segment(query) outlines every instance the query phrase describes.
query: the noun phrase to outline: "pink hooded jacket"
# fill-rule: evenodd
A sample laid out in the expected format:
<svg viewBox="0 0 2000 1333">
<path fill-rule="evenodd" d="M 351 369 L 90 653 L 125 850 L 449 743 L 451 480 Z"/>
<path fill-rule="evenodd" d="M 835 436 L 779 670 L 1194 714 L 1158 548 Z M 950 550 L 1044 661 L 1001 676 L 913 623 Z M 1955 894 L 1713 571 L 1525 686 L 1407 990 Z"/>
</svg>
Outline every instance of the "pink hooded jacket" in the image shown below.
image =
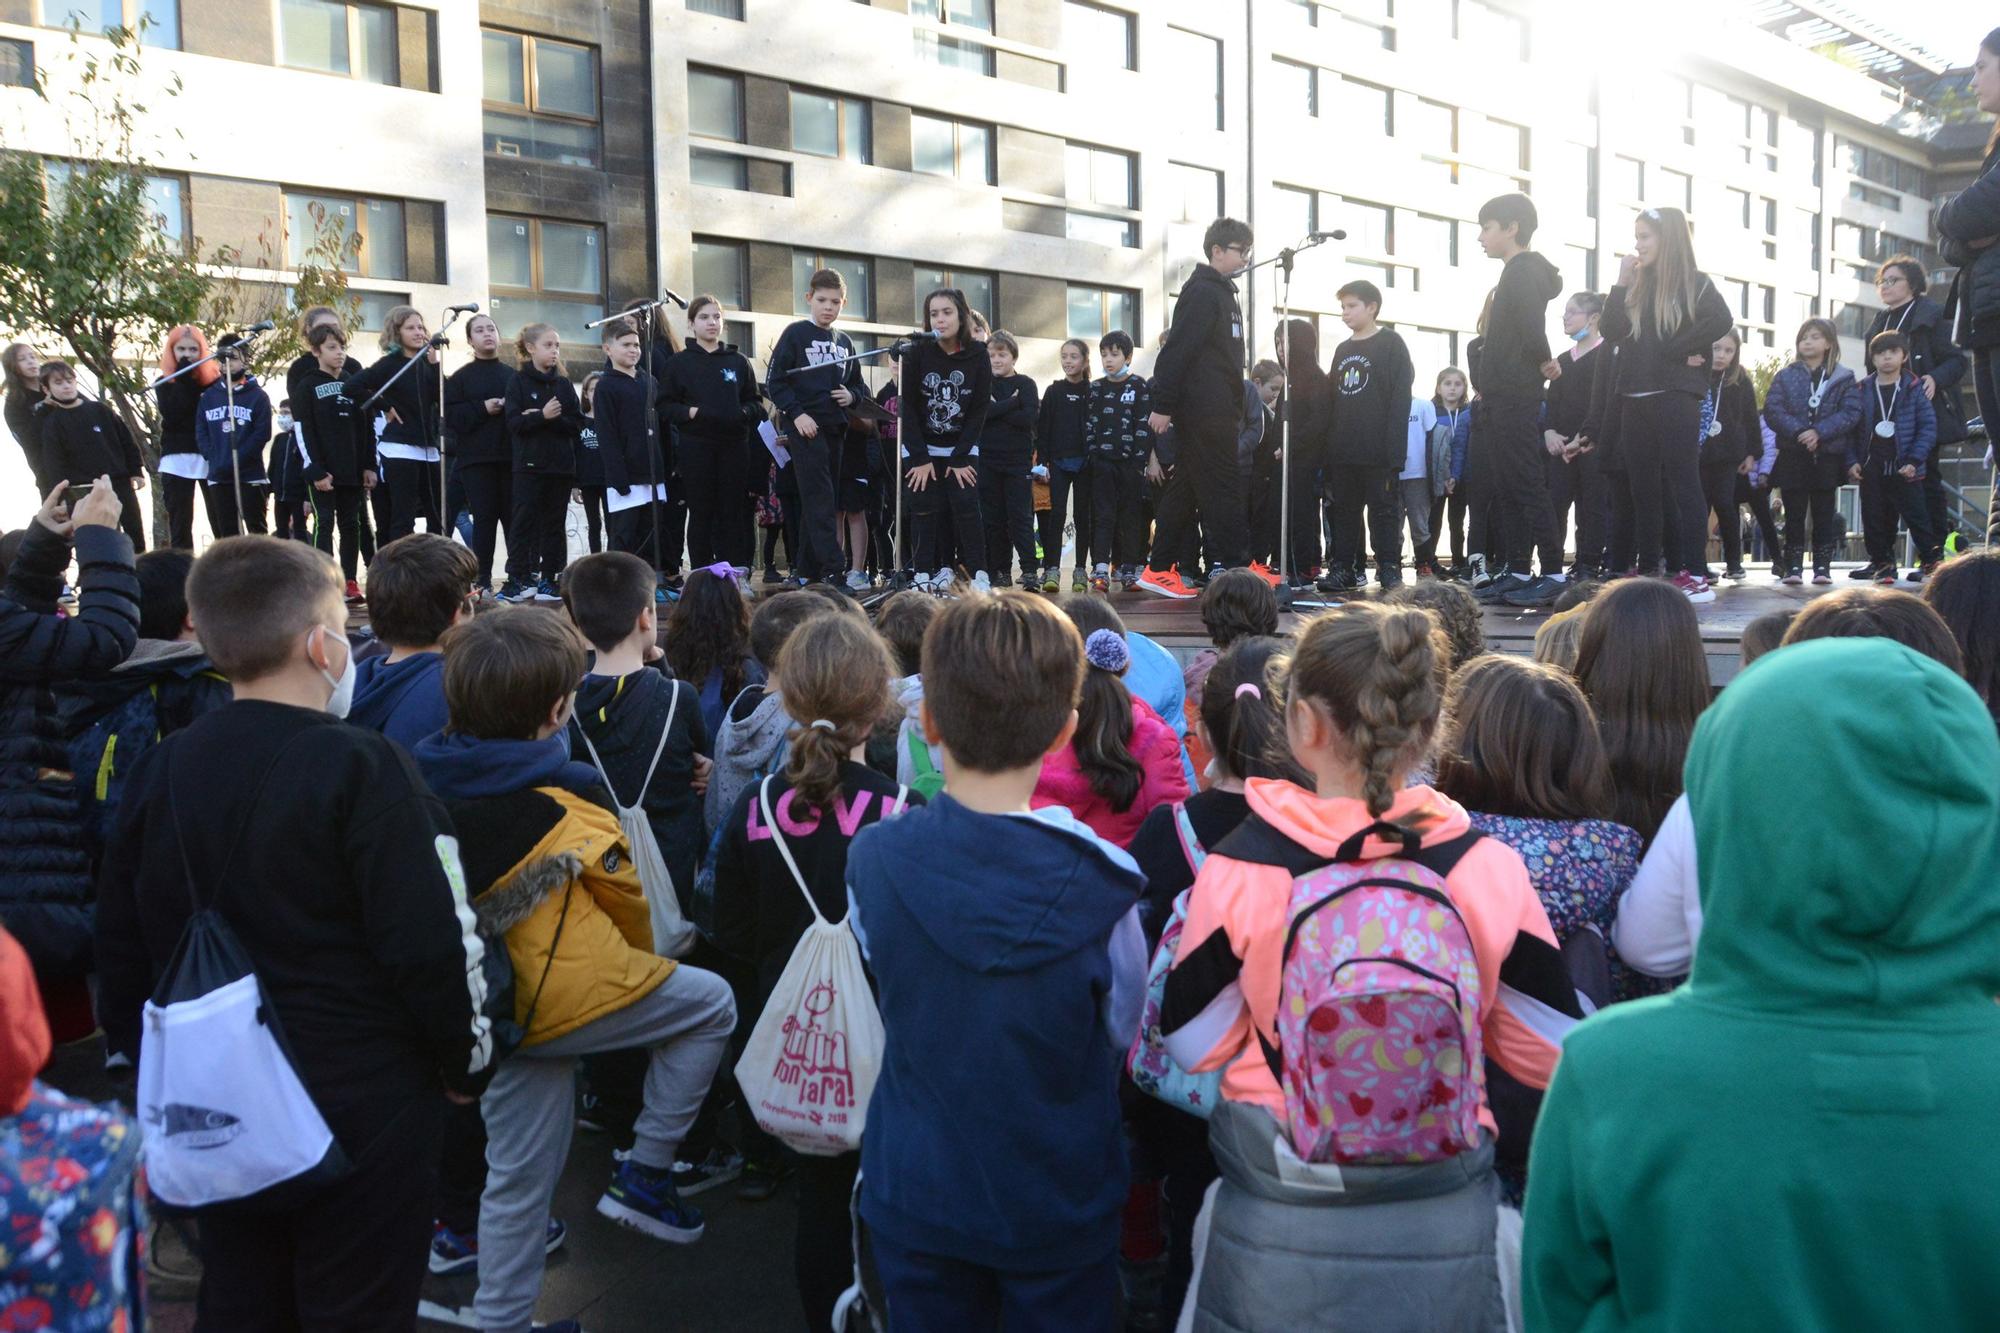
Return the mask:
<svg viewBox="0 0 2000 1333">
<path fill-rule="evenodd" d="M 1136 697 L 1132 698 L 1133 726 L 1129 749 L 1144 771 L 1141 787 L 1128 809 L 1119 812 L 1092 788 L 1077 759 L 1073 744 L 1044 759 L 1040 777 L 1031 801 L 1032 807 L 1063 806 L 1101 837 L 1121 848 L 1127 847 L 1147 815 L 1156 806 L 1185 798 L 1189 794 L 1181 762 L 1180 741 L 1152 707 Z"/>
</svg>

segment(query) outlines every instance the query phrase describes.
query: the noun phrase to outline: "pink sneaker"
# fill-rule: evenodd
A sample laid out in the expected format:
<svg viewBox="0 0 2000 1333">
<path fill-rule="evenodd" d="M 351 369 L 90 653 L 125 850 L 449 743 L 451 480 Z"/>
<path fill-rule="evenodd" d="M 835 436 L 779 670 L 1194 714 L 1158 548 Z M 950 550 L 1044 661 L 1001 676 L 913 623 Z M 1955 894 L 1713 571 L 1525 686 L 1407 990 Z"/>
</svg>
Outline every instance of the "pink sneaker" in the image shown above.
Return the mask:
<svg viewBox="0 0 2000 1333">
<path fill-rule="evenodd" d="M 1673 576 L 1672 582 L 1687 598 L 1693 604 L 1704 604 L 1714 602 L 1716 595 L 1714 589 L 1705 577 L 1686 571 L 1682 571 Z"/>
</svg>

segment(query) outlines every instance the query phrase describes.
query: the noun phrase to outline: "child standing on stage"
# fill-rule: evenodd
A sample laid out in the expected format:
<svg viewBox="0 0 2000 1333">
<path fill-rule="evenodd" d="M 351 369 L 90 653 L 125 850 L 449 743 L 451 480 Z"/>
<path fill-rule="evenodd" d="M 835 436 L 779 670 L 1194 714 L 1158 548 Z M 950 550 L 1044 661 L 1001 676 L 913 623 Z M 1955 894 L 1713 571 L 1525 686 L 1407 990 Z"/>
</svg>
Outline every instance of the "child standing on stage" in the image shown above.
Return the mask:
<svg viewBox="0 0 2000 1333">
<path fill-rule="evenodd" d="M 1814 585 L 1829 586 L 1836 539 L 1836 492 L 1848 475 L 1851 436 L 1860 425 L 1862 400 L 1853 372 L 1839 364 L 1839 334 L 1830 319 L 1814 318 L 1803 322 L 1795 343 L 1796 359 L 1776 374 L 1767 393 L 1763 415 L 1777 436 L 1777 458 L 1770 478 L 1783 496 L 1785 517 L 1782 582 L 1796 586 L 1803 582 L 1803 559 L 1810 517 Z"/>
<path fill-rule="evenodd" d="M 65 479 L 73 486 L 86 486 L 99 476 L 110 476 L 112 490 L 121 505 L 120 525 L 138 553 L 145 549 L 143 524 L 134 493 L 146 483 L 138 445 L 120 418 L 102 401 L 82 397 L 74 369 L 64 361 L 42 362 L 38 374 L 45 398 L 35 411 L 40 425 L 40 454 L 48 488 Z M 255 460 L 258 477 L 262 478 L 260 448 Z"/>
<path fill-rule="evenodd" d="M 248 369 L 245 351 L 234 334 L 219 343 L 221 378 L 202 393 L 197 412 L 197 440 L 207 465 L 210 518 L 222 517 L 213 535 L 218 537 L 267 532 L 266 501 L 269 488 L 265 466 L 265 448 L 270 439 L 272 415 L 268 396 Z M 237 512 L 239 483 L 242 514 Z"/>
<path fill-rule="evenodd" d="M 1073 590 L 1086 591 L 1091 538 L 1092 500 L 1085 436 L 1090 388 L 1088 343 L 1072 337 L 1061 345 L 1059 357 L 1063 378 L 1053 383 L 1042 397 L 1036 425 L 1037 464 L 1047 469 L 1052 507 L 1040 515 L 1040 535 L 1044 564 L 1059 568 L 1066 514 L 1073 513 L 1074 537 Z"/>
<path fill-rule="evenodd" d="M 1357 280 L 1340 287 L 1341 319 L 1351 333 L 1334 351 L 1332 363 L 1332 421 L 1325 467 L 1326 488 L 1333 513 L 1333 539 L 1326 576 L 1318 586 L 1329 592 L 1359 588 L 1367 582 L 1363 565 L 1363 506 L 1368 510 L 1367 542 L 1374 547 L 1379 583 L 1386 590 L 1402 583 L 1398 472 L 1405 459 L 1414 366 L 1399 334 L 1378 324 L 1383 295 L 1373 283 Z"/>
<path fill-rule="evenodd" d="M 466 324 L 466 336 L 474 358 L 446 378 L 444 405 L 449 447 L 473 522 L 472 548 L 478 560 L 478 588 L 491 591 L 496 536 L 504 524 L 510 549 L 525 535 L 516 533 L 512 512 L 512 452 L 504 414 L 506 392 L 515 372 L 498 357 L 501 337 L 497 322 L 488 314 L 475 314 Z"/>
<path fill-rule="evenodd" d="M 1449 428 L 1451 436 L 1448 470 L 1440 494 L 1435 486 L 1429 526 L 1431 534 L 1430 550 L 1435 564 L 1435 553 L 1447 531 L 1451 537 L 1455 577 L 1468 574 L 1466 542 L 1467 497 L 1465 474 L 1473 412 L 1467 375 L 1461 368 L 1447 367 L 1436 376 L 1432 400 L 1440 426 Z"/>
<path fill-rule="evenodd" d="M 668 472 L 657 409 L 649 412 L 660 392 L 652 374 L 640 364 L 644 351 L 639 331 L 628 318 L 607 323 L 601 332 L 608 366 L 593 395 L 594 423 L 604 470 L 610 549 L 641 556 L 658 572 L 678 567 L 680 542 L 673 536 L 672 515 L 668 506 Z M 655 600 L 662 604 L 669 599 L 663 581 Z"/>
<path fill-rule="evenodd" d="M 1091 530 L 1092 588 L 1108 592 L 1114 566 L 1121 585 L 1138 586 L 1140 562 L 1147 554 L 1144 501 L 1149 465 L 1158 469 L 1153 453 L 1155 441 L 1149 423 L 1151 412 L 1151 385 L 1129 368 L 1135 344 L 1124 330 L 1112 330 L 1100 340 L 1099 351 L 1105 376 L 1092 384 L 1086 409 L 1085 436 L 1090 468 L 1093 511 Z"/>
<path fill-rule="evenodd" d="M 688 545 L 690 564 L 696 571 L 721 561 L 747 572 L 752 560 L 750 498 L 753 465 L 765 461 L 764 451 L 750 433 L 766 418 L 753 367 L 734 345 L 721 342 L 725 313 L 715 295 L 697 295 L 687 309 L 693 341 L 668 361 L 661 393 L 667 416 L 679 435 L 678 461 L 688 510 Z"/>
<path fill-rule="evenodd" d="M 971 312 L 961 291 L 939 288 L 926 299 L 926 317 L 933 340 L 916 340 L 904 373 L 906 393 L 898 438 L 902 449 L 917 568 L 936 572 L 932 586 L 942 591 L 960 569 L 945 562 L 941 529 L 947 507 L 963 569 L 981 590 L 990 588 L 978 489 L 979 449 L 992 398 L 992 365 L 984 345 L 970 338 Z"/>
<path fill-rule="evenodd" d="M 794 322 L 781 335 L 768 363 L 767 392 L 780 411 L 780 426 L 787 435 L 801 511 L 799 528 L 801 550 L 793 554 L 793 582 L 800 584 L 822 579 L 843 584 L 841 544 L 835 520 L 836 504 L 834 465 L 846 435 L 846 410 L 866 392 L 848 335 L 833 329 L 847 298 L 844 278 L 832 269 L 820 269 L 810 277 L 807 295 L 811 317 Z"/>
<path fill-rule="evenodd" d="M 566 514 L 576 467 L 576 442 L 584 421 L 575 388 L 562 372 L 560 334 L 549 324 L 537 323 L 524 327 L 515 344 L 523 363 L 508 388 L 503 411 L 513 449 L 514 521 L 510 535 L 518 534 L 518 548 L 509 551 L 507 600 L 559 600 L 557 582 L 567 563 Z"/>
<path fill-rule="evenodd" d="M 1702 483 L 1707 504 L 1717 522 L 1725 556 L 1725 578 L 1741 581 L 1744 577 L 1741 515 L 1738 504 L 1739 483 L 1755 471 L 1764 451 L 1762 425 L 1759 417 L 1754 384 L 1741 366 L 1741 338 L 1732 328 L 1714 343 L 1712 353 L 1714 372 L 1706 414 L 1709 420 L 1701 450 Z"/>
<path fill-rule="evenodd" d="M 1713 282 L 1697 269 L 1686 214 L 1675 207 L 1646 208 L 1634 222 L 1634 253 L 1625 257 L 1602 319 L 1603 334 L 1622 345 L 1618 365 L 1618 447 L 1631 495 L 1637 566 L 1643 577 L 1665 573 L 1693 603 L 1713 602 L 1714 591 L 1705 575 L 1707 515 L 1700 474 L 1700 404 L 1709 386 L 1708 369 L 1713 343 L 1733 325 L 1732 313 Z M 1663 545 L 1663 529 L 1673 515 L 1674 540 Z"/>
<path fill-rule="evenodd" d="M 978 493 L 985 524 L 985 550 L 996 571 L 995 586 L 1012 587 L 1010 550 L 1019 557 L 1023 587 L 1034 588 L 1041 582 L 1036 557 L 1031 469 L 1034 459 L 1034 429 L 1040 407 L 1035 381 L 1018 373 L 1019 344 L 1011 333 L 1001 329 L 991 334 L 986 345 L 992 370 L 992 396 L 981 446 Z"/>
<path fill-rule="evenodd" d="M 1565 530 L 1572 504 L 1576 510 L 1577 559 L 1569 574 L 1580 579 L 1600 577 L 1608 518 L 1603 477 L 1595 450 L 1579 438 L 1592 398 L 1597 370 L 1610 358 L 1596 355 L 1604 342 L 1599 329 L 1605 298 L 1593 292 L 1576 292 L 1563 311 L 1563 331 L 1573 344 L 1555 358 L 1560 373 L 1545 388 L 1543 424 L 1544 461 L 1557 532 Z"/>
<path fill-rule="evenodd" d="M 303 463 L 291 399 L 279 401 L 274 418 L 274 431 L 270 464 L 273 511 L 273 534 L 279 538 L 310 542 L 311 538 L 306 529 L 307 486 L 303 474 Z"/>
<path fill-rule="evenodd" d="M 170 329 L 160 360 L 161 376 L 187 371 L 176 379 L 152 390 L 159 415 L 159 467 L 169 528 L 168 545 L 189 551 L 193 548 L 192 521 L 195 492 L 202 492 L 212 533 L 222 530 L 224 516 L 213 505 L 212 497 L 200 483 L 208 473 L 197 442 L 197 411 L 202 391 L 218 379 L 220 372 L 214 361 L 204 361 L 210 351 L 205 336 L 191 324 Z"/>
<path fill-rule="evenodd" d="M 315 545 L 332 556 L 337 532 L 346 599 L 351 606 L 363 600 L 356 579 L 358 564 L 358 515 L 366 494 L 378 481 L 374 435 L 349 391 L 345 333 L 336 322 L 314 326 L 307 339 L 316 361 L 302 372 L 291 375 L 304 454 L 302 475 L 315 511 Z"/>
<path fill-rule="evenodd" d="M 1910 339 L 1901 332 L 1886 329 L 1871 340 L 1868 353 L 1875 372 L 1862 395 L 1862 415 L 1851 458 L 1850 477 L 1859 483 L 1870 571 L 1877 583 L 1892 583 L 1897 579 L 1894 551 L 1898 515 L 1907 524 L 1920 566 L 1912 578 L 1921 580 L 1934 572 L 1942 557 L 1940 536 L 1932 527 L 1923 484 L 1936 446 L 1937 414 L 1917 377 L 1909 371 Z"/>
<path fill-rule="evenodd" d="M 438 434 L 440 407 L 439 350 L 431 345 L 423 317 L 413 306 L 396 306 L 386 315 L 380 344 L 385 355 L 358 375 L 349 390 L 367 413 L 379 409 L 387 419 L 377 447 L 390 500 L 390 519 L 378 535 L 383 544 L 412 532 L 421 517 L 428 532 L 440 532 L 440 490 Z M 425 364 L 404 369 L 410 360 L 420 356 Z M 368 402 L 377 393 L 383 394 L 375 404 Z"/>
<path fill-rule="evenodd" d="M 602 452 L 594 421 L 594 393 L 605 372 L 594 371 L 587 374 L 579 389 L 579 401 L 584 419 L 578 438 L 576 486 L 575 498 L 582 506 L 586 523 L 589 552 L 595 555 L 603 551 L 606 487 Z"/>
</svg>

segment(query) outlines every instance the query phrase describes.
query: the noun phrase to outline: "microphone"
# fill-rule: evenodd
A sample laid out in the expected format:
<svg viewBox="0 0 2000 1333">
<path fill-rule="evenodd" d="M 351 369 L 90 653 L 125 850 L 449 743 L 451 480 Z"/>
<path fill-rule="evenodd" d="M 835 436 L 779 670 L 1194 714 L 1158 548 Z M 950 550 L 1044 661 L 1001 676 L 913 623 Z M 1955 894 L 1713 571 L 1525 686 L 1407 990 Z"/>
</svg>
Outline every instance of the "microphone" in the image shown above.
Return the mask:
<svg viewBox="0 0 2000 1333">
<path fill-rule="evenodd" d="M 1317 242 L 1328 240 L 1346 240 L 1349 234 L 1343 229 L 1337 229 L 1311 232 L 1310 240 Z"/>
<path fill-rule="evenodd" d="M 275 327 L 272 320 L 265 320 L 250 326 L 244 330 L 245 334 L 252 335 L 270 331 Z"/>
<path fill-rule="evenodd" d="M 446 314 L 451 315 L 476 313 L 481 309 L 477 302 L 460 305 L 454 305 L 446 307 Z"/>
<path fill-rule="evenodd" d="M 903 341 L 928 341 L 935 342 L 940 340 L 941 335 L 934 331 L 925 330 L 913 332 L 904 335 Z"/>
<path fill-rule="evenodd" d="M 667 300 L 671 301 L 679 306 L 684 310 L 688 308 L 689 302 L 682 297 L 668 289 L 663 289 L 664 296 Z"/>
</svg>

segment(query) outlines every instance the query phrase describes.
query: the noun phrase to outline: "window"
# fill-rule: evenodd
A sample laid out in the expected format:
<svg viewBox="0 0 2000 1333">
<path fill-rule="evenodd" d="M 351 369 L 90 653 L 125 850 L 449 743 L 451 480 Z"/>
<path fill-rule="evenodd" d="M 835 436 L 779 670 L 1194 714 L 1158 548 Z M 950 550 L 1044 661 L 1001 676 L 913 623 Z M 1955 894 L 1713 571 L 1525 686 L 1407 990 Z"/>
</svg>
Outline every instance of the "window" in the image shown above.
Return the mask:
<svg viewBox="0 0 2000 1333">
<path fill-rule="evenodd" d="M 144 196 L 153 209 L 155 223 L 162 239 L 174 248 L 185 250 L 187 241 L 186 183 L 180 176 L 148 175 L 141 178 Z M 75 163 L 60 159 L 45 159 L 43 165 L 48 207 L 52 213 L 60 213 L 64 207 L 64 197 L 76 169 Z M 117 187 L 108 179 L 103 188 L 108 191 Z"/>
<path fill-rule="evenodd" d="M 1418 150 L 1423 156 L 1422 174 L 1433 177 L 1438 184 L 1456 184 L 1458 180 L 1459 122 L 1458 108 L 1444 103 L 1420 98 L 1415 100 L 1414 109 L 1406 129 L 1408 135 L 1414 138 Z"/>
<path fill-rule="evenodd" d="M 1110 331 L 1123 330 L 1139 341 L 1137 294 L 1130 291 L 1071 284 L 1067 294 L 1067 336 L 1086 340 L 1094 347 L 1097 341 Z"/>
<path fill-rule="evenodd" d="M 1898 194 L 1866 185 L 1861 180 L 1850 181 L 1849 197 L 1854 200 L 1867 203 L 1893 211 L 1901 211 L 1902 199 Z"/>
<path fill-rule="evenodd" d="M 1363 46 L 1394 50 L 1396 46 L 1394 26 L 1381 21 L 1390 17 L 1389 4 L 1384 0 L 1378 0 L 1373 4 L 1343 3 L 1340 16 L 1340 29 L 1343 34 Z"/>
<path fill-rule="evenodd" d="M 52 27 L 75 27 L 87 33 L 107 33 L 122 26 L 138 34 L 142 45 L 170 49 L 180 48 L 180 17 L 178 0 L 43 0 L 43 22 Z"/>
<path fill-rule="evenodd" d="M 697 293 L 713 294 L 728 309 L 743 309 L 748 305 L 747 246 L 741 242 L 698 237 L 693 240 L 692 269 L 693 285 Z"/>
<path fill-rule="evenodd" d="M 1525 126 L 1489 117 L 1481 125 L 1477 156 L 1481 163 L 1504 173 L 1527 170 L 1530 166 L 1529 131 Z"/>
<path fill-rule="evenodd" d="M 280 0 L 281 63 L 290 67 L 348 76 L 368 82 L 393 86 L 399 81 L 395 11 L 381 6 L 338 3 L 333 0 Z"/>
<path fill-rule="evenodd" d="M 1109 64 L 1128 70 L 1136 69 L 1135 19 L 1133 15 L 1078 0 L 1065 0 L 1062 9 L 1062 51 L 1073 60 L 1084 63 Z"/>
<path fill-rule="evenodd" d="M 690 181 L 695 184 L 742 191 L 749 190 L 748 160 L 739 155 L 703 149 L 690 149 Z"/>
<path fill-rule="evenodd" d="M 1341 75 L 1338 85 L 1339 116 L 1352 123 L 1358 133 L 1393 135 L 1393 97 L 1389 88 Z"/>
<path fill-rule="evenodd" d="M 1654 203 L 1679 208 L 1685 213 L 1692 213 L 1692 178 L 1686 173 L 1662 167 L 1656 174 Z"/>
<path fill-rule="evenodd" d="M 1341 205 L 1341 220 L 1349 234 L 1348 251 L 1369 254 L 1395 254 L 1394 211 L 1392 207 L 1346 198 Z"/>
<path fill-rule="evenodd" d="M 342 238 L 343 270 L 368 278 L 408 280 L 408 269 L 404 203 L 399 200 L 337 196 L 286 191 L 284 197 L 288 262 L 296 269 L 304 264 L 324 229 L 337 229 Z M 358 252 L 345 240 L 349 236 L 360 237 Z"/>
<path fill-rule="evenodd" d="M 1727 203 L 1727 214 L 1736 224 L 1747 230 L 1751 224 L 1751 197 L 1748 191 L 1733 187 L 1726 187 L 1724 192 Z"/>
<path fill-rule="evenodd" d="M 1839 306 L 1833 317 L 1838 332 L 1845 337 L 1864 338 L 1874 319 L 1881 311 L 1873 307 L 1857 304 L 1846 304 Z"/>
<path fill-rule="evenodd" d="M 989 33 L 994 31 L 993 0 L 911 0 L 909 10 L 912 17 L 955 26 L 967 26 Z"/>
<path fill-rule="evenodd" d="M 1223 108 L 1222 43 L 1217 39 L 1171 26 L 1167 31 L 1167 62 L 1175 94 L 1173 101 L 1184 125 L 1204 130 L 1224 129 Z"/>
<path fill-rule="evenodd" d="M 598 342 L 596 331 L 584 327 L 605 314 L 602 228 L 591 225 L 491 214 L 487 218 L 488 253 L 495 320 L 508 329 L 534 321 L 553 324 L 565 341 L 581 346 Z"/>
<path fill-rule="evenodd" d="M 867 165 L 872 161 L 872 139 L 870 105 L 867 101 L 794 88 L 790 93 L 792 146 L 795 151 L 825 157 L 836 157 L 850 162 Z"/>
<path fill-rule="evenodd" d="M 691 133 L 737 142 L 745 141 L 743 84 L 740 76 L 692 68 L 688 72 L 688 122 Z"/>
<path fill-rule="evenodd" d="M 874 320 L 874 298 L 871 260 L 861 256 L 811 252 L 794 249 L 793 264 L 795 314 L 809 315 L 807 289 L 812 274 L 823 267 L 842 274 L 847 289 L 845 310 L 849 317 L 863 321 Z"/>
<path fill-rule="evenodd" d="M 996 279 L 993 273 L 917 266 L 914 270 L 916 311 L 915 320 L 920 327 L 928 327 L 924 303 L 931 291 L 942 288 L 956 288 L 962 291 L 971 309 L 985 316 L 993 327 L 1000 327 L 995 302 Z"/>
<path fill-rule="evenodd" d="M 29 87 L 33 85 L 35 76 L 34 47 L 28 40 L 11 39 L 0 39 L 0 86 Z"/>
<path fill-rule="evenodd" d="M 1776 292 L 1773 287 L 1761 285 L 1757 288 L 1758 298 L 1758 307 L 1761 311 L 1761 321 L 1767 324 L 1774 323 L 1776 316 Z"/>
<path fill-rule="evenodd" d="M 597 53 L 594 48 L 543 38 L 494 30 L 482 30 L 484 100 L 483 129 L 486 153 L 595 168 L 600 160 Z"/>
<path fill-rule="evenodd" d="M 1067 239 L 1088 241 L 1112 247 L 1137 248 L 1139 244 L 1139 227 L 1135 220 L 1113 216 L 1087 213 L 1071 210 L 1065 216 L 1065 235 Z"/>
<path fill-rule="evenodd" d="M 993 129 L 989 126 L 914 113 L 911 118 L 913 169 L 919 172 L 956 178 L 972 184 L 993 185 L 996 179 Z"/>
<path fill-rule="evenodd" d="M 1569 261 L 1563 266 L 1563 275 L 1567 282 L 1580 275 L 1582 287 L 1586 290 L 1597 291 L 1597 253 L 1594 247 L 1581 245 L 1566 246 Z"/>
<path fill-rule="evenodd" d="M 1456 219 L 1425 214 L 1417 214 L 1410 230 L 1410 256 L 1425 264 L 1440 264 L 1454 267 L 1459 265 L 1458 226 Z"/>
<path fill-rule="evenodd" d="M 1725 278 L 1717 279 L 1716 285 L 1726 299 L 1732 310 L 1740 319 L 1748 319 L 1750 314 L 1750 291 L 1749 284 L 1741 279 Z"/>
<path fill-rule="evenodd" d="M 1278 102 L 1280 111 L 1299 112 L 1315 118 L 1319 115 L 1318 82 L 1319 70 L 1313 66 L 1277 58 L 1273 63 L 1276 82 L 1280 92 Z"/>
<path fill-rule="evenodd" d="M 1563 140 L 1557 144 L 1554 179 L 1545 182 L 1545 186 L 1561 203 L 1566 210 L 1577 216 L 1595 218 L 1597 214 L 1596 201 L 1597 150 L 1592 146 Z"/>
<path fill-rule="evenodd" d="M 1136 208 L 1136 161 L 1130 153 L 1071 142 L 1065 148 L 1065 177 L 1066 197 L 1072 202 L 1090 203 L 1117 208 Z"/>
<path fill-rule="evenodd" d="M 949 68 L 963 69 L 989 77 L 995 76 L 995 54 L 992 48 L 925 29 L 918 29 L 913 32 L 915 54 L 924 62 Z"/>
<path fill-rule="evenodd" d="M 1614 155 L 1610 185 L 1618 202 L 1628 204 L 1638 203 L 1645 200 L 1645 169 L 1642 161 L 1621 155 Z"/>
<path fill-rule="evenodd" d="M 686 0 L 686 6 L 689 11 L 740 21 L 745 18 L 743 0 Z"/>
<path fill-rule="evenodd" d="M 1922 168 L 1890 154 L 1847 141 L 1842 141 L 1848 173 L 1855 177 L 1910 194 L 1928 195 L 1927 175 Z"/>
<path fill-rule="evenodd" d="M 1311 189 L 1275 184 L 1272 194 L 1272 210 L 1276 236 L 1283 245 L 1289 245 L 1319 230 L 1318 193 Z"/>
<path fill-rule="evenodd" d="M 1399 331 L 1406 344 L 1416 371 L 1417 395 L 1423 396 L 1423 385 L 1433 382 L 1436 374 L 1446 367 L 1457 364 L 1458 336 L 1455 331 L 1422 327 L 1406 327 Z"/>
<path fill-rule="evenodd" d="M 1175 162 L 1169 164 L 1169 183 L 1172 207 L 1171 222 L 1205 224 L 1225 214 L 1223 174 L 1219 171 L 1188 164 Z"/>
</svg>

